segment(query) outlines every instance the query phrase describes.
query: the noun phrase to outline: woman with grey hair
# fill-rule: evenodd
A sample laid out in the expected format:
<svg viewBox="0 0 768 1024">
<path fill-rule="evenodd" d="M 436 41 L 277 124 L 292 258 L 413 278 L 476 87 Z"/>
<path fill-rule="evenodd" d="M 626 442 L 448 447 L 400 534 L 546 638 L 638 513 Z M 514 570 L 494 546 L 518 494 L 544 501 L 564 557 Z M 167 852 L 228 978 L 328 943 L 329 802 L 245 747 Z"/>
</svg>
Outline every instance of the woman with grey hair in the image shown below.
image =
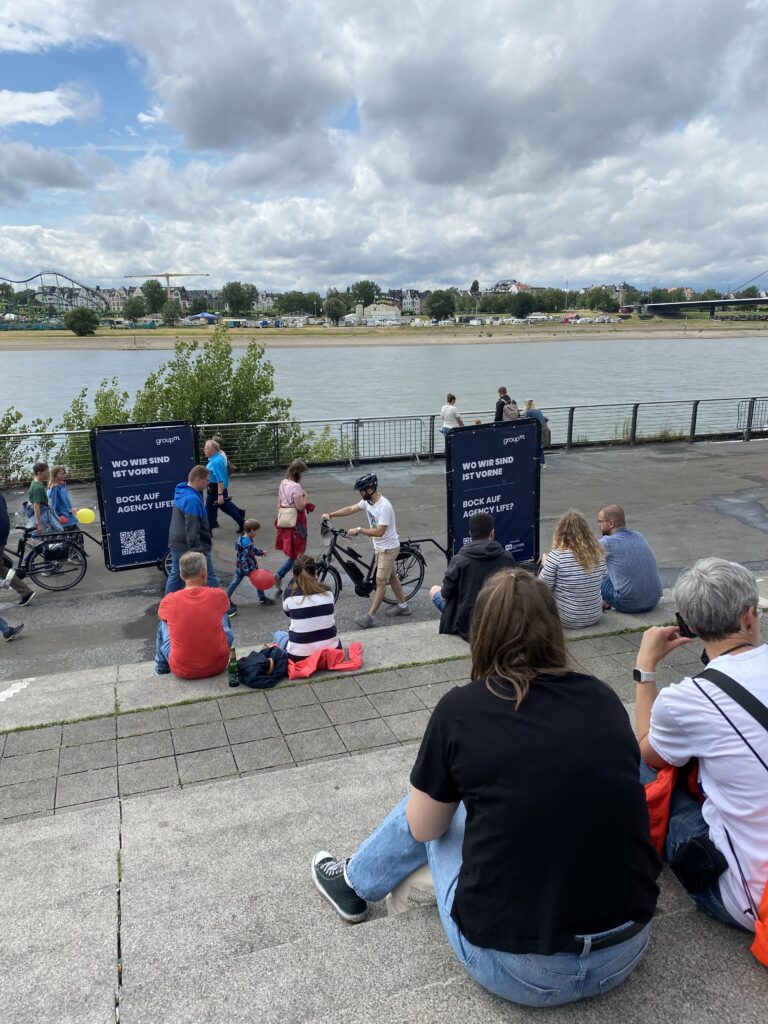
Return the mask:
<svg viewBox="0 0 768 1024">
<path fill-rule="evenodd" d="M 702 910 L 716 920 L 741 930 L 754 931 L 761 899 L 768 882 L 768 728 L 758 720 L 768 714 L 768 647 L 761 640 L 761 612 L 756 578 L 743 565 L 712 557 L 700 560 L 681 574 L 674 592 L 681 622 L 675 627 L 654 627 L 644 632 L 635 667 L 637 732 L 643 759 L 650 769 L 684 765 L 692 757 L 697 758 L 703 804 L 679 788 L 673 792 L 665 850 L 673 870 Z M 703 640 L 707 671 L 659 691 L 656 684 L 657 666 L 675 649 L 693 642 L 694 636 Z M 751 698 L 758 717 L 741 704 Z"/>
</svg>

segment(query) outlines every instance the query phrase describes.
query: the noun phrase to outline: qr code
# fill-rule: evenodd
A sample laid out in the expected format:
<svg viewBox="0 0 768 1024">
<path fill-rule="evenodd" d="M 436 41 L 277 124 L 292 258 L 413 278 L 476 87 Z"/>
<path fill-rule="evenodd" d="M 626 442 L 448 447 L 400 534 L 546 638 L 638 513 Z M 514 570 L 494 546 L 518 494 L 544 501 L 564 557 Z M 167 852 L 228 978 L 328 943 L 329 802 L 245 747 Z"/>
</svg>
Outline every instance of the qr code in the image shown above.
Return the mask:
<svg viewBox="0 0 768 1024">
<path fill-rule="evenodd" d="M 128 555 L 144 553 L 147 551 L 145 530 L 130 531 L 120 532 L 121 555 Z"/>
</svg>

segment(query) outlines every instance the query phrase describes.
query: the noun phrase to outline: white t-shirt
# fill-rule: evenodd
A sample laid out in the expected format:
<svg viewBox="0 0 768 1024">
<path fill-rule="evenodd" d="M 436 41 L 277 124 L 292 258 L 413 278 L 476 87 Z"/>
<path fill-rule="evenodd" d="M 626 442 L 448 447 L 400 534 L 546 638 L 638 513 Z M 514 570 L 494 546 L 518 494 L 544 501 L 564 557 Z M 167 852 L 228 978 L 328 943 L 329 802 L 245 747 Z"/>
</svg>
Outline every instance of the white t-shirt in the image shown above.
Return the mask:
<svg viewBox="0 0 768 1024">
<path fill-rule="evenodd" d="M 371 504 L 362 498 L 359 503 L 359 507 L 365 511 L 368 519 L 369 528 L 375 528 L 384 524 L 387 528 L 385 532 L 381 537 L 372 538 L 375 551 L 388 550 L 399 547 L 400 542 L 396 529 L 396 522 L 394 509 L 390 501 L 381 495 L 375 503 Z"/>
<path fill-rule="evenodd" d="M 712 841 L 728 862 L 728 869 L 718 878 L 722 900 L 729 913 L 747 928 L 754 931 L 754 917 L 747 911 L 748 903 L 738 866 L 746 879 L 755 905 L 759 906 L 768 878 L 768 773 L 725 718 L 687 677 L 679 683 L 662 689 L 653 706 L 649 741 L 654 750 L 669 763 L 680 767 L 692 756 L 699 757 L 699 777 L 705 800 L 702 810 Z M 713 659 L 710 665 L 735 679 L 768 707 L 768 646 L 764 645 L 742 653 Z M 698 684 L 728 716 L 764 761 L 768 762 L 768 731 L 713 683 L 699 679 Z M 726 828 L 735 849 L 738 865 L 726 837 Z"/>
<path fill-rule="evenodd" d="M 459 414 L 455 406 L 451 404 L 445 404 L 441 410 L 441 416 L 443 421 L 443 425 L 452 429 L 460 426 L 459 421 Z"/>
</svg>

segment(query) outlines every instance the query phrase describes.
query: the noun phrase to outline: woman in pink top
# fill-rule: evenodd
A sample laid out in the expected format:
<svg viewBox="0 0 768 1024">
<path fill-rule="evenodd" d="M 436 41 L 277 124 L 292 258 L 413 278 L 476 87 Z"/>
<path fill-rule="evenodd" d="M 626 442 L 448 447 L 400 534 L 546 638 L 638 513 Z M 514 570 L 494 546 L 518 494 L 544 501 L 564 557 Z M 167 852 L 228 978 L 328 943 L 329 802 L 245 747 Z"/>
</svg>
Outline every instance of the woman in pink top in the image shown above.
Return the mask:
<svg viewBox="0 0 768 1024">
<path fill-rule="evenodd" d="M 296 525 L 292 527 L 281 527 L 275 522 L 277 528 L 276 549 L 282 551 L 286 556 L 286 560 L 275 573 L 275 588 L 279 593 L 282 589 L 282 579 L 292 570 L 294 559 L 306 550 L 307 540 L 307 512 L 315 510 L 315 505 L 307 500 L 307 495 L 301 483 L 301 478 L 308 468 L 307 464 L 300 460 L 294 460 L 289 466 L 279 489 L 278 508 L 296 508 Z"/>
</svg>

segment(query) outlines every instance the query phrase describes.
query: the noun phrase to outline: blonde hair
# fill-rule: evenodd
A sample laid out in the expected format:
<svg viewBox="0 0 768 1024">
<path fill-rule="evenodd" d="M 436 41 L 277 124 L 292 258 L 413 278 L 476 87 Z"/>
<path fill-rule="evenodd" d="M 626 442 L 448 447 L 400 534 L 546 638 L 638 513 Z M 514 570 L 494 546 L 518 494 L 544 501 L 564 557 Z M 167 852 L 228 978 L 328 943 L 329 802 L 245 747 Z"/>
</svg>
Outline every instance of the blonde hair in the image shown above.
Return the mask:
<svg viewBox="0 0 768 1024">
<path fill-rule="evenodd" d="M 301 554 L 295 559 L 292 570 L 294 582 L 303 596 L 308 596 L 327 593 L 329 588 L 316 577 L 316 563 L 314 557 L 305 554 Z"/>
<path fill-rule="evenodd" d="M 49 482 L 51 486 L 55 485 L 57 483 L 56 478 L 59 472 L 62 472 L 66 474 L 66 467 L 62 465 L 55 465 L 50 471 L 49 478 Z"/>
<path fill-rule="evenodd" d="M 472 659 L 472 678 L 484 680 L 489 690 L 502 699 L 514 700 L 518 709 L 528 692 L 533 679 L 539 674 L 564 675 L 571 671 L 571 664 L 556 603 L 550 589 L 521 567 L 495 573 L 487 578 L 475 602 L 472 617 L 470 644 Z"/>
<path fill-rule="evenodd" d="M 583 514 L 575 509 L 570 509 L 562 514 L 555 527 L 552 540 L 552 547 L 556 550 L 570 550 L 585 572 L 591 572 L 605 561 L 604 550 L 593 534 L 587 521 Z"/>
</svg>

